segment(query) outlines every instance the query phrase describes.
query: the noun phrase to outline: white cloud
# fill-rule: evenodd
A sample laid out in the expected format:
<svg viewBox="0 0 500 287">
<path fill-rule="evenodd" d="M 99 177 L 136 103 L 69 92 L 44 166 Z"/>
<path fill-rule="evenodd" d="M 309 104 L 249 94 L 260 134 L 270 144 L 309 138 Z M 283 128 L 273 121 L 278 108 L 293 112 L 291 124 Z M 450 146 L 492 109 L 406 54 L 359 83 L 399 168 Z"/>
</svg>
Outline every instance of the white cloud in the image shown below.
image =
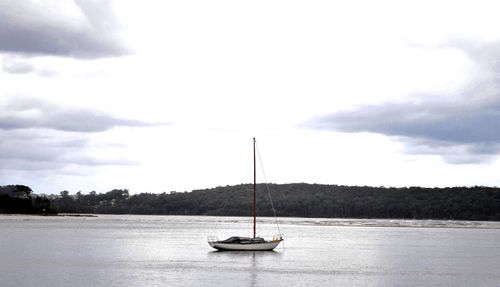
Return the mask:
<svg viewBox="0 0 500 287">
<path fill-rule="evenodd" d="M 396 1 L 318 1 L 259 1 L 250 3 L 227 1 L 148 1 L 120 0 L 110 4 L 90 1 L 29 2 L 7 1 L 0 13 L 4 39 L 12 40 L 8 45 L 3 42 L 0 105 L 12 99 L 37 98 L 54 106 L 2 110 L 0 124 L 24 129 L 2 131 L 3 133 L 49 129 L 55 140 L 62 134 L 83 134 L 86 141 L 81 153 L 65 153 L 64 160 L 75 162 L 52 173 L 25 173 L 21 170 L 3 170 L 10 183 L 30 183 L 34 189 L 104 190 L 98 188 L 129 187 L 133 192 L 181 190 L 247 182 L 247 144 L 254 135 L 261 140 L 270 181 L 278 182 L 302 181 L 324 183 L 386 185 L 425 185 L 494 184 L 500 181 L 494 170 L 498 162 L 494 159 L 487 164 L 465 158 L 465 154 L 482 157 L 496 153 L 490 146 L 461 141 L 445 155 L 450 162 L 465 161 L 471 164 L 453 165 L 440 160 L 444 147 L 418 139 L 407 146 L 395 138 L 378 135 L 331 132 L 303 129 L 299 125 L 311 118 L 347 110 L 367 112 L 355 120 L 375 120 L 373 113 L 384 117 L 393 107 L 400 107 L 415 117 L 416 106 L 450 115 L 460 111 L 449 107 L 448 102 L 460 107 L 461 93 L 480 79 L 495 82 L 495 72 L 486 77 L 482 63 L 492 59 L 474 59 L 476 49 L 500 39 L 496 2 L 421 1 L 412 3 Z M 469 106 L 465 109 L 470 119 L 462 118 L 461 125 L 471 122 L 474 116 L 479 122 L 488 121 Z M 176 123 L 167 127 L 132 128 L 136 123 Z M 22 166 L 35 166 L 41 169 L 40 163 L 25 159 Z M 438 133 L 426 128 L 425 139 Z M 103 164 L 117 161 L 124 164 L 116 167 Z M 392 137 L 409 134 L 384 132 Z M 61 144 L 78 138 L 57 139 Z M 496 85 L 487 85 L 495 93 Z M 12 31 L 27 32 L 17 36 Z"/>
<path fill-rule="evenodd" d="M 370 132 L 399 137 L 397 139 L 407 144 L 407 150 L 411 153 L 420 153 L 441 155 L 448 163 L 461 163 L 490 162 L 496 159 L 500 151 L 500 137 L 495 128 L 500 124 L 500 96 L 499 81 L 500 71 L 497 64 L 499 59 L 495 42 L 491 43 L 484 43 L 481 47 L 477 42 L 473 48 L 466 42 L 461 42 L 461 46 L 469 57 L 476 63 L 474 70 L 476 75 L 470 75 L 468 81 L 459 90 L 434 91 L 416 103 L 410 101 L 397 103 L 391 102 L 375 105 L 360 106 L 348 111 L 337 112 L 329 116 L 318 117 L 310 122 L 311 127 L 330 129 L 348 132 Z"/>
<path fill-rule="evenodd" d="M 18 74 L 23 74 L 33 72 L 34 68 L 33 64 L 29 61 L 25 59 L 17 57 L 4 57 L 2 63 L 2 68 L 5 72 L 9 73 Z"/>
</svg>

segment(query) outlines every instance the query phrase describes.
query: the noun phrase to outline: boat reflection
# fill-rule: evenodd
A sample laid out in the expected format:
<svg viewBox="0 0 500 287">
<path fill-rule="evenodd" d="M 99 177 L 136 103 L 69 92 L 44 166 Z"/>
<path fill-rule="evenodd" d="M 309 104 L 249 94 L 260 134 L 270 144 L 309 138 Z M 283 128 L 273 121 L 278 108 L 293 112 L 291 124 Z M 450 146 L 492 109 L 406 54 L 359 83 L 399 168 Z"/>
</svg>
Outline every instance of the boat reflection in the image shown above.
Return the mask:
<svg viewBox="0 0 500 287">
<path fill-rule="evenodd" d="M 243 281 L 247 280 L 248 286 L 260 286 L 263 284 L 259 284 L 259 274 L 270 270 L 264 266 L 269 266 L 269 262 L 265 261 L 274 261 L 283 256 L 283 252 L 271 251 L 209 251 L 207 254 L 211 261 L 216 261 L 220 264 L 223 262 L 232 268 L 237 273 L 243 271 L 248 274 Z M 261 280 L 265 280 L 262 277 Z"/>
</svg>

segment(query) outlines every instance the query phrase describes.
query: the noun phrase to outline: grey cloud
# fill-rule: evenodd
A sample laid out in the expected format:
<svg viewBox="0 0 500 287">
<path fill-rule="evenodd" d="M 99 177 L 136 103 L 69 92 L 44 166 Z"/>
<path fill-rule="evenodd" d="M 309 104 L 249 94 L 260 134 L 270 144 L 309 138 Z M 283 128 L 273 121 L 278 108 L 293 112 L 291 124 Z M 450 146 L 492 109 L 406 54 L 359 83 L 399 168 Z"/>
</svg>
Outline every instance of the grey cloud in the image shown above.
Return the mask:
<svg viewBox="0 0 500 287">
<path fill-rule="evenodd" d="M 90 59 L 123 55 L 129 52 L 117 35 L 118 26 L 113 17 L 110 1 L 78 1 L 68 0 L 49 6 L 44 2 L 5 0 L 0 3 L 0 51 L 15 53 L 39 55 L 51 55 Z"/>
<path fill-rule="evenodd" d="M 103 132 L 118 126 L 139 127 L 156 126 L 157 124 L 148 123 L 140 121 L 114 117 L 105 113 L 89 109 L 79 109 L 60 106 L 53 103 L 34 98 L 19 97 L 0 101 L 0 175 L 4 174 L 10 176 L 18 172 L 30 174 L 36 173 L 43 177 L 64 173 L 71 175 L 81 175 L 83 170 L 90 172 L 97 166 L 124 166 L 135 165 L 140 163 L 127 154 L 127 146 L 122 143 L 96 142 L 91 135 L 97 132 Z"/>
<path fill-rule="evenodd" d="M 500 124 L 500 106 L 496 103 L 485 106 L 470 106 L 465 103 L 461 106 L 442 103 L 432 103 L 414 104 L 408 103 L 406 104 L 389 104 L 374 106 L 362 106 L 350 111 L 339 112 L 332 115 L 313 120 L 314 127 L 350 132 L 371 132 L 384 134 L 392 136 L 400 136 L 461 144 L 484 144 L 500 142 L 500 132 L 496 131 Z"/>
<path fill-rule="evenodd" d="M 35 63 L 33 57 L 29 57 L 21 55 L 13 54 L 4 54 L 2 58 L 2 65 L 1 67 L 4 72 L 12 74 L 17 74 L 19 75 L 31 73 L 43 77 L 51 77 L 58 76 L 60 73 L 53 69 L 49 69 L 45 67 L 39 68 Z"/>
<path fill-rule="evenodd" d="M 424 140 L 406 137 L 399 139 L 406 144 L 404 146 L 406 154 L 424 154 L 441 156 L 447 163 L 456 164 L 471 164 L 492 162 L 495 158 L 496 152 L 500 150 L 499 145 L 494 144 L 485 149 L 477 148 L 477 144 L 462 144 L 431 140 Z"/>
<path fill-rule="evenodd" d="M 104 112 L 88 109 L 67 108 L 58 106 L 51 103 L 32 98 L 19 98 L 7 102 L 4 107 L 0 107 L 0 129 L 7 130 L 39 128 L 73 132 L 102 132 L 119 126 L 140 127 L 156 126 L 161 124 L 154 123 L 150 123 L 137 120 L 127 119 L 114 117 Z"/>
<path fill-rule="evenodd" d="M 88 140 L 80 137 L 74 136 L 71 139 L 66 136 L 58 135 L 53 132 L 49 133 L 42 133 L 38 131 L 30 130 L 26 131 L 0 131 L 3 139 L 0 143 L 0 148 L 1 152 L 0 157 L 1 160 L 23 160 L 29 162 L 47 162 L 52 165 L 56 163 L 61 162 L 66 154 L 80 151 L 82 149 L 87 145 Z"/>
<path fill-rule="evenodd" d="M 36 171 L 51 170 L 61 170 L 68 166 L 93 166 L 114 165 L 118 166 L 129 165 L 135 165 L 139 163 L 124 157 L 111 157 L 105 158 L 97 157 L 86 151 L 90 148 L 95 149 L 96 147 L 89 142 L 85 135 L 79 134 L 70 134 L 58 131 L 16 130 L 0 130 L 0 136 L 2 139 L 0 142 L 0 168 L 6 170 Z M 114 151 L 123 149 L 122 148 L 112 147 Z M 100 146 L 99 149 L 104 150 L 109 147 Z"/>
<path fill-rule="evenodd" d="M 430 154 L 439 155 L 446 161 L 450 163 L 472 163 L 492 161 L 500 152 L 500 75 L 500 55 L 496 46 L 491 44 L 481 46 L 460 44 L 463 50 L 477 65 L 479 73 L 472 79 L 470 84 L 457 94 L 438 94 L 426 97 L 440 100 L 428 100 L 418 103 L 388 103 L 377 105 L 368 105 L 360 106 L 348 111 L 342 111 L 313 119 L 305 125 L 311 128 L 324 129 L 351 133 L 364 132 L 375 133 L 390 136 L 404 143 L 407 153 Z"/>
</svg>

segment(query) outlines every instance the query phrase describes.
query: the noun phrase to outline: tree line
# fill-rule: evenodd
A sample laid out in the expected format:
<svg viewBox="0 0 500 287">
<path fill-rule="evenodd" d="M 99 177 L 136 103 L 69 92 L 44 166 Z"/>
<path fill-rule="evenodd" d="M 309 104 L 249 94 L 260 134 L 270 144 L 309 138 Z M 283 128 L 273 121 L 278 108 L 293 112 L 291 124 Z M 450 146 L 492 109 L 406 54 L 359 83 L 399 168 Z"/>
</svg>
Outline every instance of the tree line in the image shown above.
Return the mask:
<svg viewBox="0 0 500 287">
<path fill-rule="evenodd" d="M 8 185 L 6 186 L 0 186 L 0 213 L 36 214 L 40 214 L 47 215 L 56 213 L 54 209 L 53 210 L 49 199 L 45 197 L 34 195 L 30 187 L 23 185 Z"/>
<path fill-rule="evenodd" d="M 273 216 L 269 194 L 271 195 L 277 216 L 294 217 L 357 218 L 393 218 L 426 219 L 485 220 L 500 220 L 500 188 L 479 186 L 471 187 L 430 188 L 414 187 L 396 188 L 357 186 L 328 185 L 298 183 L 294 184 L 271 184 L 267 186 L 263 184 L 257 185 L 257 216 Z M 57 212 L 72 213 L 188 215 L 247 216 L 252 214 L 252 184 L 242 184 L 231 186 L 219 187 L 188 192 L 176 192 L 156 194 L 152 193 L 143 193 L 130 195 L 128 189 L 117 189 L 104 193 L 91 192 L 87 194 L 78 193 L 72 196 L 66 190 L 51 200 L 51 205 Z"/>
</svg>

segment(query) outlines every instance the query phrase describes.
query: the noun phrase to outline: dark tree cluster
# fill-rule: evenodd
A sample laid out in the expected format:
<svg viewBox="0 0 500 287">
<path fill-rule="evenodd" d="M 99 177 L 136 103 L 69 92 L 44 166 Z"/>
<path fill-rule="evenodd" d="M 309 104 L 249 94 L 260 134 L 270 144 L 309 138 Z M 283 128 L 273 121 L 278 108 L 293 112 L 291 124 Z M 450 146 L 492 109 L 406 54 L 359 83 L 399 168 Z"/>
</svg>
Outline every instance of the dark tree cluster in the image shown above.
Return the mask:
<svg viewBox="0 0 500 287">
<path fill-rule="evenodd" d="M 53 207 L 60 213 L 86 213 L 109 214 L 124 214 L 131 213 L 129 207 L 131 203 L 129 193 L 127 189 L 115 189 L 103 194 L 93 191 L 86 195 L 79 192 L 71 196 L 67 190 L 60 192 L 60 196 L 53 199 L 52 202 Z"/>
<path fill-rule="evenodd" d="M 270 184 L 269 189 L 278 216 L 303 217 L 368 218 L 454 219 L 461 220 L 500 220 L 500 188 L 478 186 L 474 187 L 424 188 L 419 187 L 397 188 L 308 184 L 300 183 L 296 184 Z M 87 195 L 79 193 L 71 195 L 66 191 L 61 192 L 61 196 L 53 200 L 53 207 L 59 212 L 80 213 L 194 215 L 249 216 L 252 211 L 252 184 L 220 187 L 189 192 L 176 192 L 157 194 L 145 193 L 130 195 L 127 189 L 118 189 L 102 194 L 92 192 Z M 257 190 L 258 216 L 273 216 L 267 185 L 259 184 Z"/>
<path fill-rule="evenodd" d="M 45 197 L 38 196 L 34 196 L 30 187 L 23 185 L 9 185 L 5 186 L 0 186 L 0 213 L 32 214 L 55 214 L 55 211 L 51 207 L 51 203 L 49 199 Z"/>
</svg>

